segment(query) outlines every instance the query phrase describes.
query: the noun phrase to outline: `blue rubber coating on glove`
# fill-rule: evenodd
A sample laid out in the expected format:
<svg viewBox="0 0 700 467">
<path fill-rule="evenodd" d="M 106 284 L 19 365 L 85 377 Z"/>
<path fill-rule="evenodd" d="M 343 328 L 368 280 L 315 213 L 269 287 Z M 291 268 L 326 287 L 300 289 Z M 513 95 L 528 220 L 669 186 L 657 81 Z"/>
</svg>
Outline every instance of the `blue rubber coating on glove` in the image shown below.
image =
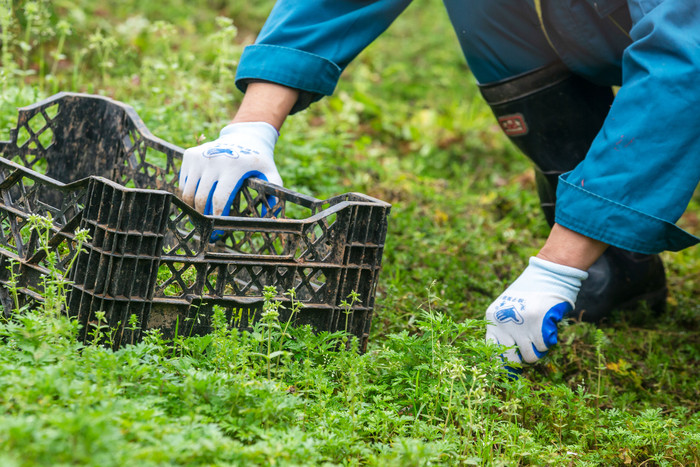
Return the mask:
<svg viewBox="0 0 700 467">
<path fill-rule="evenodd" d="M 503 368 L 507 371 L 508 375 L 507 375 L 509 380 L 514 381 L 518 380 L 520 376 L 524 373 L 522 368 L 516 368 L 511 366 L 507 364 L 506 359 L 501 355 L 500 357 L 502 362 L 504 363 Z"/>
<path fill-rule="evenodd" d="M 245 173 L 238 181 L 230 195 L 224 207 L 221 216 L 227 216 L 230 212 L 230 207 L 245 180 L 251 177 L 259 178 L 265 181 L 268 181 L 267 177 L 260 171 L 253 170 Z M 218 182 L 215 182 L 212 187 L 208 196 L 204 211 L 205 216 L 213 214 L 212 198 Z M 210 237 L 210 243 L 216 242 L 224 233 L 222 230 L 215 230 Z M 266 209 L 263 205 L 262 210 L 262 216 L 266 215 Z"/>
<path fill-rule="evenodd" d="M 506 365 L 504 365 L 505 370 L 506 368 L 508 379 L 512 381 L 517 381 L 520 377 L 524 371 L 520 368 L 514 368 L 510 366 Z"/>
<path fill-rule="evenodd" d="M 213 212 L 213 202 L 212 204 L 213 195 L 215 191 L 218 184 L 217 180 L 212 186 L 208 195 L 208 196 L 203 213 L 203 214 L 207 215 L 211 215 Z M 198 185 L 195 191 L 196 192 L 198 187 Z"/>
<path fill-rule="evenodd" d="M 546 314 L 543 320 L 542 329 L 543 343 L 549 348 L 552 346 L 557 344 L 558 340 L 557 325 L 561 320 L 565 314 L 572 310 L 572 306 L 567 302 L 562 302 L 552 307 Z M 539 357 L 539 352 L 535 349 L 535 351 Z"/>
<path fill-rule="evenodd" d="M 548 352 L 546 349 L 544 352 L 542 352 L 538 351 L 534 344 L 530 344 L 532 345 L 532 348 L 535 354 L 538 358 L 539 359 L 545 356 Z M 554 338 L 555 340 L 555 344 L 556 342 L 556 334 Z"/>
</svg>

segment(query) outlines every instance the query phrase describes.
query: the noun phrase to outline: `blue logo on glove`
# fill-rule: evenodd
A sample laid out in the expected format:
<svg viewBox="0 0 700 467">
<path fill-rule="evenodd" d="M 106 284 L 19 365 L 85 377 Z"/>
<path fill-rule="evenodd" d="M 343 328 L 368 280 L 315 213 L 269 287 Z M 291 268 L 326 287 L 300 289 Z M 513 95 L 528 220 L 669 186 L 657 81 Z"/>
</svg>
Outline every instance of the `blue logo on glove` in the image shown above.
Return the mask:
<svg viewBox="0 0 700 467">
<path fill-rule="evenodd" d="M 524 323 L 524 319 L 520 313 L 524 308 L 524 300 L 504 296 L 502 300 L 494 314 L 496 320 L 501 323 L 513 322 L 514 323 L 520 325 Z"/>
<path fill-rule="evenodd" d="M 203 154 L 204 157 L 211 158 L 219 156 L 225 156 L 230 157 L 234 159 L 238 159 L 241 155 L 258 154 L 258 152 L 244 147 L 239 145 L 218 145 L 214 147 L 206 150 Z"/>
</svg>

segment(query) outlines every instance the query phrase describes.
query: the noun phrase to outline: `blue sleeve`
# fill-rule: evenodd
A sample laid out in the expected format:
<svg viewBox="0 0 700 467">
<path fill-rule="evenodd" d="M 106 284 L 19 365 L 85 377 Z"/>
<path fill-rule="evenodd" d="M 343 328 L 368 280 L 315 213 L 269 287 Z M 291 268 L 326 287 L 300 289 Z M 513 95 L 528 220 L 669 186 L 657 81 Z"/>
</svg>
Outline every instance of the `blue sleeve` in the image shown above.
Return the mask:
<svg viewBox="0 0 700 467">
<path fill-rule="evenodd" d="M 245 48 L 237 70 L 236 85 L 244 92 L 249 82 L 257 80 L 269 81 L 302 90 L 300 98 L 294 107 L 292 113 L 302 110 L 323 96 L 332 94 L 342 71 L 362 50 L 387 28 L 400 13 L 407 7 L 411 0 L 318 0 L 314 1 L 278 0 L 254 44 Z"/>
<path fill-rule="evenodd" d="M 699 239 L 675 225 L 685 210 L 700 180 L 700 97 L 700 2 L 683 0 L 628 0 L 634 24 L 630 34 L 633 41 L 623 55 L 623 82 L 601 131 L 593 143 L 584 161 L 573 171 L 562 176 L 559 184 L 556 220 L 561 225 L 614 246 L 643 253 L 655 253 L 665 250 L 679 250 L 698 243 Z"/>
</svg>

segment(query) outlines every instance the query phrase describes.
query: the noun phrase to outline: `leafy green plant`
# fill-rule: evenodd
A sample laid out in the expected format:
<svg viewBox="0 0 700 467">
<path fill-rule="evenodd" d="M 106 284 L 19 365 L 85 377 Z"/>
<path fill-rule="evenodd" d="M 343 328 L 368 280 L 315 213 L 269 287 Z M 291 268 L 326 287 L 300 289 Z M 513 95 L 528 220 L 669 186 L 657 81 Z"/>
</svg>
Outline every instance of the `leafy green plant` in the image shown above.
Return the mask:
<svg viewBox="0 0 700 467">
<path fill-rule="evenodd" d="M 335 94 L 285 122 L 275 156 L 287 187 L 321 198 L 357 190 L 393 203 L 367 353 L 357 352 L 357 341 L 344 332 L 327 333 L 292 324 L 304 306 L 290 290 L 279 305 L 268 290 L 263 319 L 247 332 L 232 325 L 241 311 L 213 307 L 213 333 L 197 337 L 192 330 L 204 311 L 179 323 L 177 336 L 170 341 L 132 316 L 125 327 L 144 336 L 116 350 L 91 343 L 111 340 L 104 315 L 96 317 L 87 343 L 76 340 L 78 323 L 62 314 L 69 285 L 45 278 L 47 312 L 18 309 L 17 264 L 5 276 L 15 310 L 11 319 L 0 318 L 0 465 L 614 465 L 696 465 L 700 460 L 700 407 L 697 395 L 700 317 L 697 292 L 700 249 L 664 254 L 671 293 L 666 314 L 654 315 L 641 310 L 621 311 L 600 329 L 582 322 L 560 327 L 560 343 L 541 364 L 527 368 L 518 380 L 510 380 L 499 357 L 502 349 L 484 342 L 483 312 L 491 301 L 515 277 L 549 232 L 539 213 L 530 165 L 501 134 L 467 69 L 440 1 L 410 7 L 389 30 L 346 69 Z M 237 60 L 272 7 L 273 0 L 249 4 L 214 1 L 121 2 L 0 0 L 0 125 L 4 140 L 16 121 L 16 110 L 61 89 L 105 94 L 134 106 L 154 134 L 183 147 L 214 136 L 230 119 L 240 100 L 233 79 Z M 346 311 L 336 318 L 346 330 L 356 297 L 338 297 Z M 684 228 L 698 229 L 689 215 L 682 220 Z M 696 212 L 700 201 L 695 195 L 688 211 Z M 171 273 L 163 267 L 159 279 L 163 284 Z M 182 291 L 173 285 L 167 292 L 177 297 Z"/>
</svg>

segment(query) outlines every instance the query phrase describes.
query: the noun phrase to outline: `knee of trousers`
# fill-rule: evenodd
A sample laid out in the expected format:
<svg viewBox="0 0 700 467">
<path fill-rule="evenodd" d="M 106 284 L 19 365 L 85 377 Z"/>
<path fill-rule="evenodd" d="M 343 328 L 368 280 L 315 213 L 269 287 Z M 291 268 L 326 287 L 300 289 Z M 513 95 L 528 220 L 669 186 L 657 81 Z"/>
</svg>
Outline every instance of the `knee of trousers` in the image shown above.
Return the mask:
<svg viewBox="0 0 700 467">
<path fill-rule="evenodd" d="M 487 83 L 501 80 L 545 65 L 557 59 L 543 32 L 532 2 L 520 0 L 445 0 L 444 2 L 454 29 L 472 73 L 480 83 Z"/>
</svg>

